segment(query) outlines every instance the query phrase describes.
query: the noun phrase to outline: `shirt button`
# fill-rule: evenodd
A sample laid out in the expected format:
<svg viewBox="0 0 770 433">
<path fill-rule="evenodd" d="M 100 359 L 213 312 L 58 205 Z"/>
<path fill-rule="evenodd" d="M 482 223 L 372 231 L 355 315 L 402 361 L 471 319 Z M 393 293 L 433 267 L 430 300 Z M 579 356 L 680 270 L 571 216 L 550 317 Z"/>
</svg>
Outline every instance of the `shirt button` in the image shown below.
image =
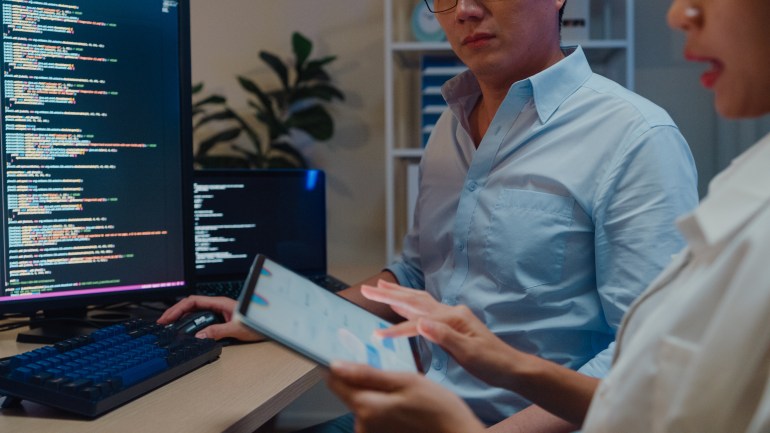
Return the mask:
<svg viewBox="0 0 770 433">
<path fill-rule="evenodd" d="M 443 362 L 439 359 L 434 359 L 432 362 L 432 368 L 436 370 L 441 370 L 443 367 Z"/>
<path fill-rule="evenodd" d="M 467 186 L 468 190 L 471 191 L 476 191 L 474 190 L 478 187 L 477 186 L 476 182 L 472 181 L 470 181 Z"/>
</svg>

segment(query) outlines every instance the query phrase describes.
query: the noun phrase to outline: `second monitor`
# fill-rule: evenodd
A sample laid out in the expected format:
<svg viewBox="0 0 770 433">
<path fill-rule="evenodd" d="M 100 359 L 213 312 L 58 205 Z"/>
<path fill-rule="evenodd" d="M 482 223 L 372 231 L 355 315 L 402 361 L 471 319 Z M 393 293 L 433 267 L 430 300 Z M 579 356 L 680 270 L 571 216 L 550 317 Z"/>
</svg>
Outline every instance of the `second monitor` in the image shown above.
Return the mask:
<svg viewBox="0 0 770 433">
<path fill-rule="evenodd" d="M 327 275 L 327 253 L 325 175 L 321 170 L 197 170 L 194 177 L 195 261 L 195 276 L 198 283 L 198 292 L 206 294 L 218 294 L 212 285 L 221 286 L 234 285 L 239 290 L 257 253 L 269 255 L 295 271 L 335 292 L 348 285 Z"/>
</svg>

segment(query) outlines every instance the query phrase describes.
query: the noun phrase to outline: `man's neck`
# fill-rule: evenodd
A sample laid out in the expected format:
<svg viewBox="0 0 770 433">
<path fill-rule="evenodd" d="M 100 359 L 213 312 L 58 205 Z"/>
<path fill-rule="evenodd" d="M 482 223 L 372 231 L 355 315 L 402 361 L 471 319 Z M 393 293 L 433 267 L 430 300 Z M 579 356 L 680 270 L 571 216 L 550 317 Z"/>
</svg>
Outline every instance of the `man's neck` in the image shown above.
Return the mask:
<svg viewBox="0 0 770 433">
<path fill-rule="evenodd" d="M 473 141 L 476 148 L 478 148 L 499 106 L 499 104 L 492 109 L 487 103 L 486 99 L 482 94 L 471 112 L 469 119 L 470 133 Z"/>
<path fill-rule="evenodd" d="M 481 91 L 481 96 L 474 107 L 470 117 L 471 134 L 477 148 L 500 106 L 507 96 L 511 86 L 517 82 L 528 78 L 552 66 L 562 60 L 565 56 L 560 48 L 544 58 L 539 67 L 528 70 L 521 70 L 511 74 L 503 75 L 498 72 L 491 76 L 481 76 L 475 75 Z"/>
</svg>

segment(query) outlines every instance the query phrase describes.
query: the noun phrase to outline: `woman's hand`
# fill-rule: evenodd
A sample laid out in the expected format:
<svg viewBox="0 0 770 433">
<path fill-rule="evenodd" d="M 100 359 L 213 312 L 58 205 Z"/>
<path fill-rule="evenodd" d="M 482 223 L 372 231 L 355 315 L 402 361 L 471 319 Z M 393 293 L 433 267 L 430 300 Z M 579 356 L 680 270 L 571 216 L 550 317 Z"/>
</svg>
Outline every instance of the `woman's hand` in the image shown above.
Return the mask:
<svg viewBox="0 0 770 433">
<path fill-rule="evenodd" d="M 226 323 L 211 325 L 197 333 L 195 337 L 202 338 L 211 338 L 217 340 L 224 338 L 233 338 L 243 341 L 260 341 L 265 339 L 262 335 L 250 330 L 239 323 L 232 320 L 233 316 L 233 312 L 236 306 L 236 301 L 226 297 L 212 297 L 193 295 L 183 299 L 165 311 L 157 321 L 161 324 L 169 324 L 174 322 L 185 315 L 194 311 L 203 310 L 210 310 L 221 315 L 224 319 Z"/>
<path fill-rule="evenodd" d="M 439 385 L 420 375 L 413 373 L 386 372 L 365 365 L 342 362 L 333 362 L 328 382 L 329 387 L 351 410 L 355 416 L 355 433 L 429 432 L 434 433 L 482 433 L 485 428 L 461 399 Z"/>
<path fill-rule="evenodd" d="M 466 306 L 451 307 L 440 303 L 425 291 L 411 289 L 387 282 L 379 282 L 377 287 L 362 286 L 362 294 L 370 299 L 390 305 L 392 309 L 408 320 L 377 333 L 384 337 L 395 337 L 420 335 L 443 348 L 461 365 L 472 374 L 491 385 L 510 388 L 515 367 L 529 356 L 514 349 L 495 336 Z"/>
</svg>

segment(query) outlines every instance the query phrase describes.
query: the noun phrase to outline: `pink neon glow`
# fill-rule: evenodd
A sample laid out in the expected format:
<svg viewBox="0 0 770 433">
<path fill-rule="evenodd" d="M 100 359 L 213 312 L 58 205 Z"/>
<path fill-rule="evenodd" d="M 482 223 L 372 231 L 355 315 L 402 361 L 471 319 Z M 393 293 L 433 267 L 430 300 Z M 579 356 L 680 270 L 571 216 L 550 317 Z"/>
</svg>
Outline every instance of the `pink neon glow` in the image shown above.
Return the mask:
<svg viewBox="0 0 770 433">
<path fill-rule="evenodd" d="M 72 296 L 86 294 L 105 293 L 123 291 L 149 289 L 155 288 L 183 286 L 185 281 L 172 281 L 170 282 L 135 285 L 112 287 L 111 288 L 95 289 L 76 290 L 61 292 L 51 292 L 36 294 L 1 297 L 0 298 L 0 302 L 26 300 L 34 298 L 34 299 L 65 296 Z"/>
</svg>

